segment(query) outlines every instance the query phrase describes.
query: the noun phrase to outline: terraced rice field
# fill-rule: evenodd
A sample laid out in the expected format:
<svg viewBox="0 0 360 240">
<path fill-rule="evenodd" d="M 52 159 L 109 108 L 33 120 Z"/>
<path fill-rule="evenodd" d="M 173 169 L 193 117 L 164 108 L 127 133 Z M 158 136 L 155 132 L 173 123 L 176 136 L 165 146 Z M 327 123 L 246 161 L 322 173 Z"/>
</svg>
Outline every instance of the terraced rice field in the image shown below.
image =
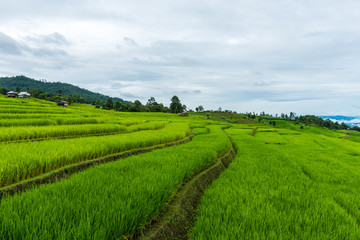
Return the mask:
<svg viewBox="0 0 360 240">
<path fill-rule="evenodd" d="M 198 115 L 182 117 L 173 114 L 155 113 L 126 113 L 101 110 L 85 104 L 74 104 L 65 109 L 48 102 L 34 99 L 8 99 L 0 95 L 0 239 L 174 239 L 178 238 L 205 239 L 360 239 L 360 144 L 357 132 L 335 132 L 313 126 L 306 128 L 288 121 L 277 121 L 276 127 L 230 118 L 229 123 L 206 120 Z M 231 159 L 224 160 L 224 156 L 233 156 L 233 145 L 238 153 L 230 165 Z"/>
<path fill-rule="evenodd" d="M 0 219 L 0 238 L 5 239 L 112 239 L 119 237 L 132 235 L 159 214 L 181 184 L 192 175 L 211 164 L 215 158 L 228 148 L 230 143 L 228 138 L 222 129 L 223 125 L 211 125 L 196 118 L 185 118 L 174 115 L 150 113 L 131 114 L 99 110 L 91 106 L 81 105 L 74 105 L 68 108 L 63 108 L 44 101 L 9 99 L 0 97 L 0 186 L 3 193 L 29 183 L 30 188 L 13 196 L 4 196 L 1 201 Z M 37 186 L 42 178 L 87 162 L 103 158 L 115 158 L 119 154 L 129 151 L 133 154 L 152 147 L 164 148 L 136 156 L 120 159 L 111 163 L 96 165 L 79 172 L 52 184 Z M 192 141 L 177 146 L 169 147 L 173 143 L 177 144 L 190 137 Z M 33 182 L 37 183 L 31 187 Z"/>
<path fill-rule="evenodd" d="M 212 185 L 204 194 L 195 226 L 193 230 L 191 239 L 360 239 L 360 234 L 359 224 L 360 220 L 360 145 L 356 142 L 325 135 L 327 131 L 320 134 L 282 129 L 259 128 L 255 136 L 250 135 L 251 130 L 238 126 L 226 130 L 234 143 L 238 152 L 237 156 L 229 167 Z"/>
</svg>

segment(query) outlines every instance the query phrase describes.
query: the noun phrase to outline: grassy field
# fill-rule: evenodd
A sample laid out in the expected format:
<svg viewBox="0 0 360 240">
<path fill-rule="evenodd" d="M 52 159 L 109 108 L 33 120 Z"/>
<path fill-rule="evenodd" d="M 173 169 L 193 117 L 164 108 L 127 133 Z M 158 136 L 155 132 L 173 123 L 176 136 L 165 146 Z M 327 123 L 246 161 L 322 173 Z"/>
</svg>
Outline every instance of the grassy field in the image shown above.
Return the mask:
<svg viewBox="0 0 360 240">
<path fill-rule="evenodd" d="M 101 110 L 85 104 L 73 104 L 66 109 L 49 102 L 35 99 L 9 99 L 0 95 L 0 191 L 43 177 L 66 168 L 129 151 L 138 151 L 142 149 L 162 145 L 161 149 L 86 168 L 54 183 L 33 187 L 24 192 L 2 198 L 0 204 L 0 239 L 122 239 L 140 231 L 163 211 L 171 199 L 176 198 L 176 190 L 192 177 L 213 164 L 214 160 L 233 144 L 237 151 L 236 157 L 226 170 L 212 184 L 204 193 L 198 211 L 194 228 L 189 230 L 189 237 L 193 239 L 360 239 L 360 133 L 352 131 L 334 131 L 291 121 L 277 120 L 274 127 L 266 118 L 262 123 L 251 121 L 244 116 L 227 113 L 194 113 L 187 117 L 163 113 L 132 113 Z M 163 144 L 175 143 L 193 136 L 192 141 L 172 146 Z"/>
<path fill-rule="evenodd" d="M 203 198 L 195 227 L 192 233 L 192 239 L 360 239 L 360 231 L 358 224 L 360 220 L 360 160 L 360 145 L 352 141 L 326 136 L 319 130 L 321 134 L 317 134 L 313 132 L 301 132 L 284 129 L 259 128 L 255 136 L 250 136 L 251 130 L 239 126 L 235 126 L 225 131 L 230 135 L 238 151 L 237 157 L 230 166 L 228 170 L 224 172 L 206 192 Z"/>
<path fill-rule="evenodd" d="M 137 229 L 141 229 L 150 219 L 158 214 L 180 184 L 195 172 L 209 164 L 222 152 L 229 146 L 230 142 L 220 126 L 209 126 L 210 133 L 197 136 L 190 143 L 137 156 L 89 169 L 61 182 L 27 192 L 21 195 L 3 200 L 1 204 L 0 215 L 0 237 L 6 239 L 106 239 L 111 239 L 132 234 Z"/>
</svg>

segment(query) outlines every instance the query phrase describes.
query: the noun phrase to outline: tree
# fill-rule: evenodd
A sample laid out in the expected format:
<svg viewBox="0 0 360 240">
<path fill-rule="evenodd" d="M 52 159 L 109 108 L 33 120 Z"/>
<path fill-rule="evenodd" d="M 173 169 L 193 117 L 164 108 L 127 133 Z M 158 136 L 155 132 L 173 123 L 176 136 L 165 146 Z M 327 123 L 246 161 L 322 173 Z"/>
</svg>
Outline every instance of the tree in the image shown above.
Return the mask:
<svg viewBox="0 0 360 240">
<path fill-rule="evenodd" d="M 106 102 L 105 105 L 106 109 L 110 110 L 113 109 L 113 103 L 112 98 L 109 97 Z"/>
<path fill-rule="evenodd" d="M 8 92 L 9 92 L 7 89 L 0 86 L 0 94 L 6 95 L 7 93 Z"/>
<path fill-rule="evenodd" d="M 220 106 L 218 109 L 219 112 L 222 112 L 222 108 Z"/>
<path fill-rule="evenodd" d="M 161 102 L 158 107 L 159 107 L 160 111 L 161 112 L 162 112 L 166 113 L 170 111 L 168 107 L 165 107 Z"/>
<path fill-rule="evenodd" d="M 20 87 L 16 87 L 16 92 L 20 92 L 21 91 Z"/>
<path fill-rule="evenodd" d="M 290 117 L 289 115 L 290 119 L 290 120 L 294 118 L 295 118 L 296 114 L 297 113 L 291 112 L 290 113 Z"/>
<path fill-rule="evenodd" d="M 341 129 L 348 129 L 349 127 L 350 126 L 346 125 L 343 121 L 341 124 Z"/>
<path fill-rule="evenodd" d="M 116 101 L 113 106 L 114 110 L 116 111 L 120 111 L 121 103 L 118 101 Z"/>
<path fill-rule="evenodd" d="M 126 103 L 122 103 L 120 106 L 119 110 L 116 111 L 120 111 L 125 112 L 129 110 L 130 106 L 130 105 Z"/>
<path fill-rule="evenodd" d="M 357 131 L 360 131 L 360 127 L 359 126 L 355 126 L 350 129 Z"/>
<path fill-rule="evenodd" d="M 67 101 L 70 105 L 72 103 L 72 99 L 71 96 L 69 96 L 67 97 Z"/>
<path fill-rule="evenodd" d="M 147 104 L 145 105 L 148 105 L 153 106 L 156 102 L 155 98 L 154 97 L 150 97 L 148 100 Z"/>
<path fill-rule="evenodd" d="M 161 111 L 161 107 L 160 106 L 156 101 L 154 97 L 150 97 L 148 100 L 147 104 L 146 105 L 146 109 L 151 112 L 159 112 Z"/>
<path fill-rule="evenodd" d="M 187 106 L 185 104 L 181 107 L 183 107 L 183 111 L 186 112 L 187 110 Z"/>
<path fill-rule="evenodd" d="M 60 89 L 56 91 L 56 93 L 58 96 L 62 96 L 62 90 Z"/>
<path fill-rule="evenodd" d="M 203 112 L 204 110 L 203 106 L 202 105 L 198 105 L 200 106 L 196 107 L 196 111 L 199 112 Z"/>
<path fill-rule="evenodd" d="M 140 112 L 142 107 L 142 103 L 138 100 L 135 100 L 134 103 L 134 105 L 130 106 L 128 109 L 128 111 L 133 112 Z"/>
<path fill-rule="evenodd" d="M 134 102 L 134 106 L 137 112 L 140 112 L 141 110 L 142 104 L 139 100 L 135 100 Z"/>
<path fill-rule="evenodd" d="M 172 113 L 178 113 L 183 112 L 183 107 L 178 97 L 176 95 L 171 98 L 170 111 Z"/>
</svg>

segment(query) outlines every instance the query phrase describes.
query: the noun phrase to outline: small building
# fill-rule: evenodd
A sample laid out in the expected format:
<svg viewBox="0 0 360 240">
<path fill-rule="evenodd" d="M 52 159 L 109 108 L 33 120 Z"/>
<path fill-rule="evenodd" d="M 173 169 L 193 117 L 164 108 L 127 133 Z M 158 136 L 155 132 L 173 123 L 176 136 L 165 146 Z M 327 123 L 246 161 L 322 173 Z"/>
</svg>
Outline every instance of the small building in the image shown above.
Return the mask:
<svg viewBox="0 0 360 240">
<path fill-rule="evenodd" d="M 58 102 L 55 103 L 59 106 L 66 107 L 69 105 L 69 102 L 65 101 L 60 101 Z"/>
<path fill-rule="evenodd" d="M 18 95 L 19 98 L 27 98 L 31 96 L 28 92 L 20 92 Z"/>
<path fill-rule="evenodd" d="M 11 91 L 7 93 L 7 96 L 11 98 L 17 98 L 18 97 L 18 93 L 13 91 Z"/>
</svg>

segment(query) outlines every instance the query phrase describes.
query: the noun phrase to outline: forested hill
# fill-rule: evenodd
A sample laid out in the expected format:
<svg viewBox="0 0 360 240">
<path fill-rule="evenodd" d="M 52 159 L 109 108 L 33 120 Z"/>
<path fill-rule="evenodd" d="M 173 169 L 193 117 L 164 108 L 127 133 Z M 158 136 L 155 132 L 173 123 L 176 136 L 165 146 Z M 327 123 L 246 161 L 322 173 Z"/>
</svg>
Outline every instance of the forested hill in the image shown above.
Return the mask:
<svg viewBox="0 0 360 240">
<path fill-rule="evenodd" d="M 85 99 L 88 99 L 94 101 L 102 101 L 102 102 L 106 101 L 109 97 L 103 94 L 95 93 L 85 89 L 66 83 L 56 82 L 47 82 L 44 80 L 36 80 L 23 76 L 18 76 L 14 77 L 0 77 L 0 86 L 12 91 L 15 91 L 18 86 L 22 91 L 26 91 L 29 89 L 39 89 L 45 92 L 55 94 L 61 89 L 62 95 L 76 95 L 81 96 Z M 127 102 L 122 99 L 114 97 L 113 101 Z"/>
</svg>

